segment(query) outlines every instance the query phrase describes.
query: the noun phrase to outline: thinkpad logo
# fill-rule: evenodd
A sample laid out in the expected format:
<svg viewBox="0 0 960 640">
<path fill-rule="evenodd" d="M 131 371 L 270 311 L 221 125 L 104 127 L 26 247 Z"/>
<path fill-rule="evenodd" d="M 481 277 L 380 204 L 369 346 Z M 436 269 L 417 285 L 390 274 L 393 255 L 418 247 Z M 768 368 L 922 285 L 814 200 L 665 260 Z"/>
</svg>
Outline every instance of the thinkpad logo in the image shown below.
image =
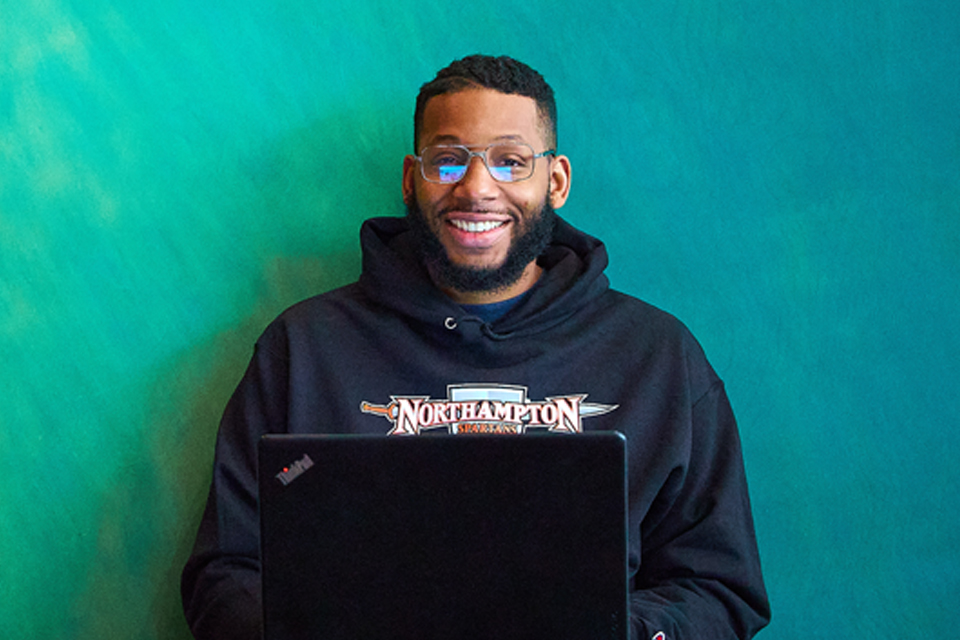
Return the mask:
<svg viewBox="0 0 960 640">
<path fill-rule="evenodd" d="M 442 430 L 455 434 L 476 433 L 519 434 L 532 430 L 574 433 L 583 432 L 582 419 L 602 415 L 617 409 L 618 405 L 606 405 L 584 402 L 588 394 L 579 394 L 549 397 L 539 402 L 527 399 L 527 387 L 511 385 L 466 384 L 448 386 L 448 397 L 444 399 L 433 399 L 428 396 L 391 396 L 390 404 L 380 405 L 365 402 L 361 403 L 361 411 L 388 419 L 394 425 L 387 435 L 417 435 L 425 431 Z"/>
<path fill-rule="evenodd" d="M 296 461 L 287 467 L 285 467 L 274 477 L 281 482 L 284 486 L 288 485 L 301 475 L 308 469 L 314 466 L 312 459 L 305 453 L 303 458 Z"/>
</svg>

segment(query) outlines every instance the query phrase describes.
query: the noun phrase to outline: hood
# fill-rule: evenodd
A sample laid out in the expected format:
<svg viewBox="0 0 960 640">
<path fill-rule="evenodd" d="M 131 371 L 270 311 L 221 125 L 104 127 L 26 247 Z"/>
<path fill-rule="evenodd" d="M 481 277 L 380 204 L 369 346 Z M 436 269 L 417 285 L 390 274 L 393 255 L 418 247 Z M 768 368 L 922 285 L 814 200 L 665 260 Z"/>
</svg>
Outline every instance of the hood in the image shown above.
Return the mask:
<svg viewBox="0 0 960 640">
<path fill-rule="evenodd" d="M 608 259 L 602 242 L 576 229 L 559 217 L 551 244 L 537 261 L 545 271 L 525 299 L 501 318 L 489 324 L 468 313 L 436 287 L 419 257 L 413 236 L 405 218 L 383 217 L 366 220 L 361 228 L 362 268 L 359 284 L 369 298 L 418 324 L 424 324 L 423 330 L 444 335 L 446 342 L 455 335 L 459 341 L 487 340 L 500 341 L 544 331 L 562 322 L 607 291 L 609 284 L 604 272 Z"/>
</svg>

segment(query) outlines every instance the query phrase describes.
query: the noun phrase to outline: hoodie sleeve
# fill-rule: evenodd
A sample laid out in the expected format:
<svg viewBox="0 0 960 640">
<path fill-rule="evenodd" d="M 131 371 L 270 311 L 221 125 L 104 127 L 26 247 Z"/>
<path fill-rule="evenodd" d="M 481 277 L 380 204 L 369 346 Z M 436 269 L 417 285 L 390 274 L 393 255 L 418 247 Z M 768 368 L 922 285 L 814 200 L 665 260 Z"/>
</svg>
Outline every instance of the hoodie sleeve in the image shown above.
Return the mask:
<svg viewBox="0 0 960 640">
<path fill-rule="evenodd" d="M 675 467 L 657 500 L 657 506 L 641 524 L 642 561 L 631 586 L 630 605 L 636 640 L 728 640 L 752 638 L 770 619 L 770 610 L 762 579 L 737 428 L 722 382 L 717 381 L 693 405 L 691 417 L 690 451 L 685 468 Z"/>
<path fill-rule="evenodd" d="M 256 457 L 258 440 L 264 432 L 281 430 L 286 423 L 287 368 L 285 359 L 258 345 L 249 367 L 227 406 L 218 431 L 213 473 L 210 490 L 193 551 L 182 573 L 181 590 L 185 615 L 196 640 L 255 640 L 261 637 L 261 598 Z"/>
</svg>

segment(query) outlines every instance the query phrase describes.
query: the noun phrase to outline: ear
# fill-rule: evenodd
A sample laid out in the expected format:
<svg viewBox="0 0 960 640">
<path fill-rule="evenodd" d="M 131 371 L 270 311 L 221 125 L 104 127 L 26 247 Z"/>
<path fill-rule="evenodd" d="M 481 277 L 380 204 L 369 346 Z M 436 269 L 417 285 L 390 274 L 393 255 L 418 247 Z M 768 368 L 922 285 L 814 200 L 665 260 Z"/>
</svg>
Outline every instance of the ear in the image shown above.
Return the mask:
<svg viewBox="0 0 960 640">
<path fill-rule="evenodd" d="M 550 164 L 550 191 L 549 193 L 551 205 L 554 209 L 559 209 L 564 205 L 568 197 L 571 183 L 571 165 L 569 159 L 565 156 L 559 155 L 554 158 Z"/>
<path fill-rule="evenodd" d="M 411 204 L 415 199 L 415 181 L 417 169 L 417 161 L 415 157 L 411 155 L 407 155 L 404 159 L 403 164 L 402 189 L 403 195 L 403 200 L 405 204 Z"/>
</svg>

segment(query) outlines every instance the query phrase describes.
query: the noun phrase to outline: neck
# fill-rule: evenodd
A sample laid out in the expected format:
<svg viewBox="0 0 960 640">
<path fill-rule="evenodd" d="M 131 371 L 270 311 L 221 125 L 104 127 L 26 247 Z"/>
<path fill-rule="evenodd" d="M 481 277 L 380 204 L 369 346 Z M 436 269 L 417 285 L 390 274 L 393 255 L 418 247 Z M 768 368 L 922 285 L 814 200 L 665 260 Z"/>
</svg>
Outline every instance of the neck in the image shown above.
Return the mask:
<svg viewBox="0 0 960 640">
<path fill-rule="evenodd" d="M 490 291 L 462 291 L 450 288 L 440 287 L 443 292 L 455 302 L 459 304 L 488 304 L 500 302 L 522 295 L 536 283 L 542 273 L 542 269 L 534 260 L 525 269 L 521 275 L 513 284 Z"/>
</svg>

